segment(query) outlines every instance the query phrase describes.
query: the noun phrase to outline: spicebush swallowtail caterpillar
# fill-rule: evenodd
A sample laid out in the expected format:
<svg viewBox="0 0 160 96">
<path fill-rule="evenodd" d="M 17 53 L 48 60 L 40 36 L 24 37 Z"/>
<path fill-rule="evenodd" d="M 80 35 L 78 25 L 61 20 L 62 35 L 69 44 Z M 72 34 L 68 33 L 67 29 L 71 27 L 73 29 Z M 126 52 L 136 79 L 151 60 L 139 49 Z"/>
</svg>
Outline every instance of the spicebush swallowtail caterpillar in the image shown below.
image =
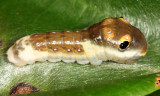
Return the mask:
<svg viewBox="0 0 160 96">
<path fill-rule="evenodd" d="M 83 30 L 69 31 L 70 30 L 64 31 L 55 31 L 44 33 L 40 33 L 27 36 L 24 37 L 16 41 L 13 46 L 11 46 L 7 52 L 8 56 L 8 60 L 13 63 L 17 66 L 23 66 L 27 64 L 32 64 L 36 62 L 37 61 L 45 61 L 47 60 L 51 62 L 55 62 L 62 61 L 68 63 L 72 62 L 76 62 L 79 64 L 86 64 L 90 63 L 92 65 L 98 65 L 102 63 L 102 61 L 112 60 L 113 61 L 120 63 L 127 63 L 127 64 L 136 62 L 139 58 L 140 57 L 145 56 L 145 55 L 147 51 L 147 43 L 145 38 L 141 31 L 122 18 L 106 18 L 100 22 L 92 25 L 92 26 L 87 29 Z"/>
</svg>

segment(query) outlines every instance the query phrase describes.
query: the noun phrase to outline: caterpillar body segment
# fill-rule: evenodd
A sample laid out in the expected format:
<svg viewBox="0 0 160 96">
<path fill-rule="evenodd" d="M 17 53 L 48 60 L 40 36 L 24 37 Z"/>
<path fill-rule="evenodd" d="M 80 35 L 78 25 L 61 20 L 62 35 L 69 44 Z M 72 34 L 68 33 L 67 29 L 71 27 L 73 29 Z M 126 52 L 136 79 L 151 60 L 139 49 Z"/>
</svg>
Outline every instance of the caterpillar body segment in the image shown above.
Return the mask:
<svg viewBox="0 0 160 96">
<path fill-rule="evenodd" d="M 145 38 L 141 31 L 127 22 L 127 21 L 121 18 L 107 18 L 100 22 L 93 25 L 87 29 L 86 30 L 68 31 L 70 30 L 64 31 L 54 31 L 45 33 L 31 34 L 33 35 L 26 36 L 16 41 L 13 46 L 10 47 L 7 52 L 9 61 L 13 63 L 17 66 L 23 66 L 27 64 L 32 64 L 36 62 L 37 61 L 44 61 L 48 60 L 50 62 L 55 62 L 62 61 L 67 63 L 76 62 L 80 64 L 87 64 L 89 63 L 93 65 L 99 65 L 104 61 L 111 60 L 120 63 L 132 63 L 136 62 L 139 58 L 145 55 L 147 50 L 147 43 Z"/>
</svg>

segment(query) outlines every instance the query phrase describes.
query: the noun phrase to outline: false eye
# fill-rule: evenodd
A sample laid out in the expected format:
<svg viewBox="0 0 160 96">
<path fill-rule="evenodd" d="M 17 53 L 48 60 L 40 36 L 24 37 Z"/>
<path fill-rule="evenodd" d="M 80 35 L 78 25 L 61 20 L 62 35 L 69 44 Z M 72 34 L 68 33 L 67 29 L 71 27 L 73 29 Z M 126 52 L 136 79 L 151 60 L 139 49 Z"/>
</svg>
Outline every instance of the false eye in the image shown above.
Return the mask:
<svg viewBox="0 0 160 96">
<path fill-rule="evenodd" d="M 127 48 L 129 44 L 129 42 L 127 41 L 125 41 L 123 42 L 119 45 L 119 48 L 122 50 Z"/>
</svg>

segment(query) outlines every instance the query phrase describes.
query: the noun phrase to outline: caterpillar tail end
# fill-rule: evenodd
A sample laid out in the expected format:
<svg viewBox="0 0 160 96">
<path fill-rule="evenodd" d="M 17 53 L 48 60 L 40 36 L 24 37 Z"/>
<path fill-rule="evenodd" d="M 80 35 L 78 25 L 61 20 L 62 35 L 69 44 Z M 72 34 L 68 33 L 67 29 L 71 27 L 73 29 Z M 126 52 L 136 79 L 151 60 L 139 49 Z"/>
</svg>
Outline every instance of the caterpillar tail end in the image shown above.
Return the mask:
<svg viewBox="0 0 160 96">
<path fill-rule="evenodd" d="M 14 51 L 13 46 L 9 48 L 7 52 L 8 57 L 7 57 L 9 61 L 10 62 L 14 64 L 14 65 L 18 67 L 22 67 L 26 65 L 26 63 L 22 60 L 19 58 L 18 57 L 17 55 L 16 57 L 16 51 Z"/>
<path fill-rule="evenodd" d="M 30 36 L 26 36 L 22 38 L 15 42 L 14 45 L 13 45 L 9 48 L 7 52 L 8 58 L 8 60 L 16 66 L 21 67 L 22 67 L 28 64 L 33 64 L 35 61 L 35 55 L 33 53 L 34 51 L 32 47 L 30 46 L 32 45 L 26 45 L 25 42 L 27 40 L 29 40 Z"/>
</svg>

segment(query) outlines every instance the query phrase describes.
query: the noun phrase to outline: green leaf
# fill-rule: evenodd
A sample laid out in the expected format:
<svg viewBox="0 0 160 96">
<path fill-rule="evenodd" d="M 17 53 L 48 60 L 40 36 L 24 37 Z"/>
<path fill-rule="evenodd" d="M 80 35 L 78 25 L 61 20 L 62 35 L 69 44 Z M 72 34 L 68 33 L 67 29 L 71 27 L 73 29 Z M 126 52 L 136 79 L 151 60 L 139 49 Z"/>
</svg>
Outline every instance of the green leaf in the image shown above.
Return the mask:
<svg viewBox="0 0 160 96">
<path fill-rule="evenodd" d="M 51 91 L 45 92 L 33 93 L 26 96 L 72 96 L 73 94 L 77 96 L 144 96 L 144 94 L 150 93 L 157 89 L 159 89 L 154 86 L 155 78 L 156 74 L 151 74 L 153 75 L 148 75 L 144 76 L 126 79 L 127 78 L 117 80 L 113 80 L 108 82 L 104 82 L 102 83 L 89 85 L 87 86 L 75 87 L 62 90 Z M 151 94 L 147 96 L 152 96 L 152 95 L 156 96 L 160 96 L 159 95 L 157 91 L 152 94 Z"/>
<path fill-rule="evenodd" d="M 131 95 L 138 95 L 137 92 L 141 95 L 145 95 L 150 93 L 159 88 L 154 88 L 154 82 L 148 83 L 147 90 L 144 90 L 141 94 L 141 90 L 143 84 L 139 83 L 140 78 L 144 75 L 148 76 L 148 78 L 152 78 L 151 74 L 158 72 L 160 72 L 160 29 L 159 25 L 160 19 L 159 20 L 160 14 L 160 6 L 159 8 L 160 1 L 156 0 L 152 1 L 148 0 L 89 0 L 0 0 L 0 39 L 2 42 L 2 46 L 0 46 L 0 94 L 5 95 L 9 93 L 10 87 L 18 83 L 22 82 L 26 82 L 44 91 L 59 90 L 63 91 L 66 88 L 89 85 L 96 83 L 104 90 L 111 90 L 114 92 L 101 92 L 103 96 L 104 94 L 112 95 L 117 93 L 116 90 L 117 86 L 123 89 L 122 92 Z M 17 40 L 22 37 L 28 35 L 35 33 L 44 33 L 49 31 L 58 30 L 71 30 L 82 29 L 102 20 L 102 19 L 110 17 L 120 17 L 122 16 L 133 25 L 140 29 L 144 34 L 147 40 L 148 44 L 148 52 L 146 56 L 140 59 L 137 63 L 133 64 L 119 64 L 112 62 L 104 62 L 99 66 L 83 65 L 79 65 L 76 63 L 72 63 L 68 64 L 61 62 L 54 63 L 48 62 L 40 62 L 20 68 L 16 67 L 8 61 L 6 54 L 7 49 Z M 123 88 L 129 88 L 126 86 L 133 86 L 128 80 L 130 78 L 134 78 L 134 83 L 135 87 L 131 90 L 126 90 Z M 88 90 L 93 90 L 98 93 L 100 90 L 90 86 Z M 105 86 L 98 83 L 102 83 L 106 81 Z M 122 82 L 126 80 L 126 82 L 121 84 L 116 82 Z M 147 80 L 145 77 L 143 81 Z M 154 75 L 153 77 L 154 81 L 155 79 Z M 87 94 L 87 90 L 85 93 Z"/>
</svg>

